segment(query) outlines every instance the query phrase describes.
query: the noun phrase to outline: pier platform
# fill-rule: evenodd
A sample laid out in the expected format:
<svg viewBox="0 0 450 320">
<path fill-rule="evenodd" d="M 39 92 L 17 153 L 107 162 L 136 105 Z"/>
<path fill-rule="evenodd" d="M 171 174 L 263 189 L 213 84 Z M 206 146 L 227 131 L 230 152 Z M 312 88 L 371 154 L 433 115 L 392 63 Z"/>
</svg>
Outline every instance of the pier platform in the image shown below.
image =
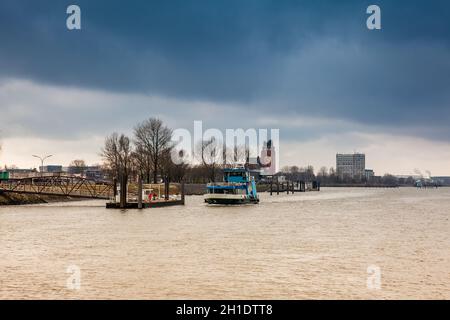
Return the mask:
<svg viewBox="0 0 450 320">
<path fill-rule="evenodd" d="M 184 200 L 160 200 L 156 201 L 148 202 L 143 202 L 142 205 L 142 209 L 153 208 L 166 207 L 173 206 L 184 205 Z M 138 202 L 127 202 L 123 208 L 120 205 L 120 203 L 113 202 L 110 202 L 106 203 L 106 208 L 109 209 L 138 209 L 139 207 Z"/>
<path fill-rule="evenodd" d="M 137 184 L 130 184 L 124 179 L 120 180 L 120 185 L 114 184 L 114 197 L 108 202 L 106 204 L 106 209 L 139 209 L 156 208 L 173 206 L 184 205 L 185 201 L 184 182 L 180 183 L 170 183 L 166 176 L 164 183 L 154 184 L 143 184 L 142 179 L 139 177 Z"/>
</svg>

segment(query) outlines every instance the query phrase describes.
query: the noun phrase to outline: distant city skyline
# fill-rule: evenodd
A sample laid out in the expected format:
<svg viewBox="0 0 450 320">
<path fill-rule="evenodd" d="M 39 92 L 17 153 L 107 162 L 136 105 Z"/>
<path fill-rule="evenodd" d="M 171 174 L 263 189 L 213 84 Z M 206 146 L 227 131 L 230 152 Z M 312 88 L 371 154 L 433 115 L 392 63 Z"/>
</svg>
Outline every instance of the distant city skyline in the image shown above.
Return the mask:
<svg viewBox="0 0 450 320">
<path fill-rule="evenodd" d="M 105 136 L 115 131 L 131 135 L 134 124 L 150 117 L 159 117 L 172 129 L 191 128 L 194 120 L 202 120 L 206 128 L 255 128 L 280 129 L 279 165 L 314 166 L 317 172 L 322 166 L 335 167 L 335 153 L 366 153 L 366 165 L 380 175 L 387 173 L 406 175 L 429 171 L 435 176 L 450 176 L 450 26 L 448 1 L 413 0 L 405 4 L 384 0 L 376 1 L 382 12 L 382 30 L 368 30 L 366 9 L 372 3 L 365 1 L 278 1 L 272 0 L 226 1 L 129 1 L 76 1 L 82 12 L 81 30 L 67 30 L 67 3 L 52 1 L 21 1 L 5 0 L 0 3 L 0 35 L 3 44 L 0 53 L 0 111 L 2 122 L 0 129 L 0 166 L 11 165 L 27 168 L 40 166 L 31 154 L 54 154 L 48 164 L 68 165 L 73 159 L 82 159 L 90 164 L 101 163 L 100 152 Z"/>
<path fill-rule="evenodd" d="M 380 157 L 374 156 L 376 160 L 370 159 L 372 155 L 367 155 L 363 152 L 354 150 L 350 152 L 338 152 L 329 154 L 329 158 L 326 163 L 315 160 L 314 155 L 308 155 L 298 162 L 285 162 L 281 161 L 280 169 L 285 166 L 295 166 L 304 167 L 312 165 L 317 173 L 322 167 L 333 168 L 337 170 L 336 161 L 336 154 L 343 154 L 364 153 L 366 156 L 366 168 L 374 170 L 376 175 L 391 174 L 401 176 L 416 176 L 420 175 L 427 176 L 431 173 L 432 176 L 450 176 L 450 172 L 446 171 L 441 172 L 437 171 L 432 171 L 429 166 L 413 166 L 420 163 L 411 161 L 411 167 L 402 168 L 406 161 L 400 163 L 397 170 L 385 171 L 378 170 L 379 166 L 375 164 Z M 98 139 L 94 139 L 98 145 L 94 143 L 86 144 L 85 153 L 72 153 L 67 151 L 60 155 L 55 155 L 50 159 L 46 160 L 45 165 L 60 165 L 67 168 L 73 160 L 84 160 L 90 166 L 102 164 L 102 160 L 98 153 L 103 144 L 103 137 L 98 137 Z M 5 165 L 10 167 L 14 165 L 19 168 L 28 169 L 39 169 L 40 162 L 31 156 L 24 155 L 23 160 L 16 162 L 0 162 L 0 168 L 3 168 Z M 57 145 L 58 150 L 65 150 L 66 141 L 63 141 Z M 20 159 L 23 158 L 19 156 L 14 159 Z M 90 151 L 88 147 L 92 148 L 92 153 Z M 283 153 L 283 147 L 279 150 Z M 313 162 L 307 162 L 309 158 Z M 0 159 L 9 157 L 5 157 L 0 156 Z M 10 146 L 6 145 L 7 150 Z M 386 160 L 381 157 L 382 161 Z M 427 164 L 424 160 L 423 164 Z M 34 150 L 32 146 L 31 150 Z M 76 157 L 78 155 L 82 156 Z M 396 168 L 396 166 L 391 167 Z"/>
</svg>

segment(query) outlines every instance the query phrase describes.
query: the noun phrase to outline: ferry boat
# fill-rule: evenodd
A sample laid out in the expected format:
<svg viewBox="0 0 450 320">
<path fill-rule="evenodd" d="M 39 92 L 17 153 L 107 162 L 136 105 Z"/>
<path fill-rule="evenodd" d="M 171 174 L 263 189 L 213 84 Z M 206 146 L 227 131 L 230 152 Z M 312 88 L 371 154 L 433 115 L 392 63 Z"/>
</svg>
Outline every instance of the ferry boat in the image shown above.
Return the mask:
<svg viewBox="0 0 450 320">
<path fill-rule="evenodd" d="M 229 205 L 242 204 L 259 203 L 259 199 L 256 188 L 255 178 L 250 176 L 250 172 L 244 167 L 236 167 L 234 168 L 228 168 L 224 169 L 224 173 L 223 182 L 219 183 L 215 182 L 207 185 L 207 192 L 204 197 L 205 202 L 209 204 L 218 204 Z"/>
</svg>

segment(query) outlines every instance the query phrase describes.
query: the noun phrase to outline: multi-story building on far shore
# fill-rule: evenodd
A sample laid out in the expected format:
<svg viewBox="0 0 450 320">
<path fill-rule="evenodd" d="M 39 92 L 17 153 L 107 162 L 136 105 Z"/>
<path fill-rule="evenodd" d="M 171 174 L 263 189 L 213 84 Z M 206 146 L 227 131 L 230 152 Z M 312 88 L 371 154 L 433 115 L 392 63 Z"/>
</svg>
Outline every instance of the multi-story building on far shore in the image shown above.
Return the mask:
<svg viewBox="0 0 450 320">
<path fill-rule="evenodd" d="M 337 175 L 342 178 L 346 177 L 354 179 L 362 179 L 366 177 L 365 164 L 365 154 L 357 153 L 352 154 L 336 154 L 336 167 Z"/>
</svg>

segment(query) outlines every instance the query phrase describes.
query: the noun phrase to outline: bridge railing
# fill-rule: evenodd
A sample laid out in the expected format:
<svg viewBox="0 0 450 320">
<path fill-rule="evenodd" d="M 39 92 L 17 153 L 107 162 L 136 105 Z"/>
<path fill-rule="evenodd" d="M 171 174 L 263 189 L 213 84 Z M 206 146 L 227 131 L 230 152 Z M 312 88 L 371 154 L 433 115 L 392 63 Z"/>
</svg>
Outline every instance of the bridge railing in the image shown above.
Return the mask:
<svg viewBox="0 0 450 320">
<path fill-rule="evenodd" d="M 112 183 L 107 183 L 103 182 L 99 183 L 96 181 L 79 177 L 69 176 L 40 176 L 21 179 L 15 179 L 4 181 L 0 184 L 0 190 L 4 192 L 27 193 L 34 194 L 64 196 L 109 199 L 112 197 L 114 192 Z"/>
</svg>

